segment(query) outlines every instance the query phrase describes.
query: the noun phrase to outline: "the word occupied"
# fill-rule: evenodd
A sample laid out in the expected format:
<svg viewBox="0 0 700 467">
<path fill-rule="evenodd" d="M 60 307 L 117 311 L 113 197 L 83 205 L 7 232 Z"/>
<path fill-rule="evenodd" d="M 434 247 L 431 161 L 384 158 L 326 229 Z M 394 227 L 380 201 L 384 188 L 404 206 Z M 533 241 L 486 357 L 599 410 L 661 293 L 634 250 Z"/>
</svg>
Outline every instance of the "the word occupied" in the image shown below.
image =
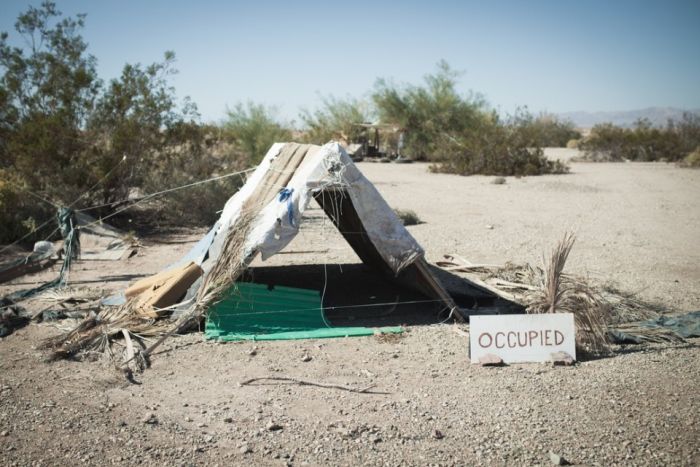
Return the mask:
<svg viewBox="0 0 700 467">
<path fill-rule="evenodd" d="M 472 363 L 477 363 L 479 358 L 487 354 L 493 354 L 498 356 L 506 363 L 529 362 L 541 362 L 550 360 L 552 353 L 562 351 L 567 353 L 575 359 L 575 327 L 573 314 L 564 313 L 561 314 L 501 315 L 491 316 L 470 316 L 470 354 Z"/>
</svg>

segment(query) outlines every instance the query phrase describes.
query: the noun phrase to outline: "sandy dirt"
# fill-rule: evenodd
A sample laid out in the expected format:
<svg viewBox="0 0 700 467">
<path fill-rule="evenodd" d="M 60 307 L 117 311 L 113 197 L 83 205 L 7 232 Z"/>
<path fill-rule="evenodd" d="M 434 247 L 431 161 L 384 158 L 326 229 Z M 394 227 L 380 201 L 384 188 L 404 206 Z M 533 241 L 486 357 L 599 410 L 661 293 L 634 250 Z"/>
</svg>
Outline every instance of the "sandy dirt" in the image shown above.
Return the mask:
<svg viewBox="0 0 700 467">
<path fill-rule="evenodd" d="M 439 324 L 433 307 L 424 307 L 425 323 L 408 325 L 406 334 L 392 338 L 371 337 L 321 340 L 219 344 L 206 341 L 197 333 L 170 339 L 152 359 L 152 367 L 130 383 L 105 360 L 45 362 L 45 353 L 35 348 L 42 339 L 60 332 L 51 325 L 30 325 L 0 340 L 0 460 L 2 465 L 134 465 L 363 465 L 552 465 L 551 452 L 579 465 L 698 465 L 700 461 L 700 338 L 682 344 L 617 347 L 614 356 L 583 361 L 571 368 L 535 363 L 488 369 L 468 363 L 468 339 L 448 323 Z M 570 229 L 578 236 L 567 270 L 606 281 L 679 312 L 700 310 L 700 171 L 653 163 L 603 164 L 573 163 L 571 175 L 507 179 L 505 184 L 492 184 L 493 177 L 463 177 L 429 173 L 425 164 L 358 164 L 394 208 L 414 210 L 425 223 L 409 228 L 433 262 L 452 252 L 479 263 L 536 262 Z M 299 235 L 284 253 L 256 266 L 281 281 L 306 282 L 318 288 L 327 279 L 329 289 L 358 288 L 356 295 L 381 301 L 382 283 L 354 263 L 360 261 L 316 207 Z M 71 285 L 117 290 L 131 281 L 160 270 L 186 252 L 203 230 L 142 239 L 140 254 L 122 262 L 79 262 L 71 275 Z M 287 377 L 360 389 L 373 386 L 370 393 L 276 383 L 239 386 L 245 379 L 268 376 Z M 56 268 L 2 285 L 0 294 L 54 277 Z M 390 324 L 414 323 L 409 316 L 401 313 L 389 317 Z"/>
</svg>

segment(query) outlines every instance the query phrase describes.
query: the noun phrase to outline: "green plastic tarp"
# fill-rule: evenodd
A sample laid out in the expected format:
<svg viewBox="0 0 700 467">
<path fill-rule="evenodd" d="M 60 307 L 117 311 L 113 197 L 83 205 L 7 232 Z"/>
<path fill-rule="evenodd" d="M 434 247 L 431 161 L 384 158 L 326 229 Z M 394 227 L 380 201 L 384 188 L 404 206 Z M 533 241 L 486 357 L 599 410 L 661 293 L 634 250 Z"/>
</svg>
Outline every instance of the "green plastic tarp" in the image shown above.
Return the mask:
<svg viewBox="0 0 700 467">
<path fill-rule="evenodd" d="M 319 291 L 282 287 L 271 287 L 261 284 L 238 282 L 230 291 L 226 297 L 208 310 L 205 331 L 205 338 L 226 341 L 251 340 L 282 340 L 362 336 L 384 333 L 400 333 L 404 330 L 400 327 L 369 328 L 365 327 L 332 327 L 325 319 Z"/>
</svg>

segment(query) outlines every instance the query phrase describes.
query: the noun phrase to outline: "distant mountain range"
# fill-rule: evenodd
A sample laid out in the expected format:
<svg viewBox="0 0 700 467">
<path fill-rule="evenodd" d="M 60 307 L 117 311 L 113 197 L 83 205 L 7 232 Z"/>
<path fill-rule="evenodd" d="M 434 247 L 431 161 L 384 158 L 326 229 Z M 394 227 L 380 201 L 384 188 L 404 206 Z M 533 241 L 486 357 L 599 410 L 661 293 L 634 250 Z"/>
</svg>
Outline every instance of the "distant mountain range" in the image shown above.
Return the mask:
<svg viewBox="0 0 700 467">
<path fill-rule="evenodd" d="M 700 109 L 690 109 L 686 110 L 669 107 L 651 107 L 644 109 L 625 111 L 591 112 L 582 111 L 559 113 L 558 116 L 563 119 L 572 121 L 578 128 L 590 128 L 599 123 L 604 123 L 608 122 L 623 127 L 632 127 L 636 121 L 642 118 L 647 118 L 654 126 L 665 126 L 669 118 L 676 120 L 681 119 L 684 112 L 691 112 L 700 115 Z"/>
</svg>

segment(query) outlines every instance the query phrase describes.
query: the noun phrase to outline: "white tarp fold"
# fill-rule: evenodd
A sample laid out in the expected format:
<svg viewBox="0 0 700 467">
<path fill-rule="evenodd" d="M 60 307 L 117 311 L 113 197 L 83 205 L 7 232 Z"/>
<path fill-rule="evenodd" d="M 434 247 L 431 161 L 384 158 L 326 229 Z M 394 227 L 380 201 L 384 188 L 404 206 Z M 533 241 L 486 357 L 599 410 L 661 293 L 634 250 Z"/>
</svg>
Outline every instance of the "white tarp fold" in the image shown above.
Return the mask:
<svg viewBox="0 0 700 467">
<path fill-rule="evenodd" d="M 397 274 L 405 267 L 423 255 L 423 251 L 373 185 L 360 172 L 341 146 L 337 143 L 329 143 L 321 147 L 310 148 L 301 164 L 296 170 L 286 187 L 282 188 L 277 197 L 261 210 L 247 239 L 246 248 L 248 255 L 259 251 L 263 261 L 279 252 L 295 237 L 304 221 L 303 215 L 315 193 L 325 189 L 342 189 L 348 194 L 371 242 L 389 267 Z M 241 209 L 259 184 L 263 181 L 273 159 L 279 155 L 284 143 L 276 143 L 270 149 L 261 163 L 244 185 L 226 204 L 221 216 L 213 228 L 214 236 L 206 235 L 211 240 L 200 242 L 186 257 L 190 260 L 195 259 L 207 273 L 220 252 L 223 235 L 217 235 L 234 226 L 241 213 Z"/>
</svg>

